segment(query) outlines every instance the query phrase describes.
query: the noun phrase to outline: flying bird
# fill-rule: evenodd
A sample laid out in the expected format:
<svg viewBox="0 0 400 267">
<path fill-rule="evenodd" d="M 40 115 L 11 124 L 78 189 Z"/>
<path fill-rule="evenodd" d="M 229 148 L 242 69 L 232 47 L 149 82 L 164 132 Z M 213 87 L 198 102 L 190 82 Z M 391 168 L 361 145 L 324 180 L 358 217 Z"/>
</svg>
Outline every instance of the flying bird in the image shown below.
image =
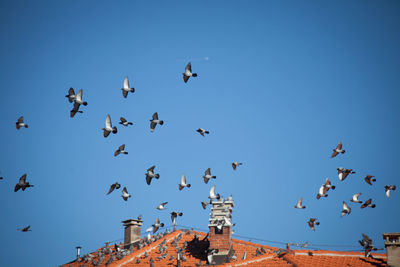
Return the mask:
<svg viewBox="0 0 400 267">
<path fill-rule="evenodd" d="M 171 218 L 173 225 L 176 225 L 176 220 L 177 216 L 182 216 L 183 214 L 182 212 L 178 212 L 174 211 L 169 214 L 171 214 Z"/>
<path fill-rule="evenodd" d="M 358 200 L 358 197 L 363 193 L 356 193 L 356 195 L 355 193 L 350 201 L 356 203 L 362 203 L 362 201 Z"/>
<path fill-rule="evenodd" d="M 209 193 L 210 203 L 211 205 L 211 201 L 215 199 L 220 199 L 220 195 L 215 193 L 215 186 L 214 184 L 212 188 L 211 188 Z"/>
<path fill-rule="evenodd" d="M 361 207 L 362 209 L 366 207 L 369 207 L 374 208 L 377 206 L 374 204 L 370 204 L 372 203 L 372 199 L 371 198 L 369 199 L 362 204 Z"/>
<path fill-rule="evenodd" d="M 343 167 L 339 167 L 338 169 L 337 167 L 338 172 L 338 176 L 340 180 L 341 181 L 342 181 L 350 174 L 354 174 L 355 172 L 351 169 L 344 169 Z"/>
<path fill-rule="evenodd" d="M 120 146 L 119 147 L 114 153 L 114 156 L 116 156 L 122 153 L 123 154 L 127 154 L 129 153 L 125 151 L 125 144 L 123 144 Z"/>
<path fill-rule="evenodd" d="M 186 65 L 185 69 L 185 72 L 181 74 L 183 74 L 183 79 L 186 84 L 187 82 L 188 81 L 190 77 L 197 77 L 197 73 L 192 73 L 191 64 L 191 62 L 190 62 Z"/>
<path fill-rule="evenodd" d="M 83 104 L 81 105 L 87 106 L 88 104 L 87 102 L 82 100 L 83 91 L 81 88 L 76 95 L 75 100 L 74 98 L 75 103 L 78 103 L 79 105 Z"/>
<path fill-rule="evenodd" d="M 235 162 L 232 163 L 233 170 L 236 170 L 237 167 L 241 165 L 243 165 L 243 163 Z"/>
<path fill-rule="evenodd" d="M 184 174 L 182 174 L 181 179 L 181 181 L 179 185 L 179 190 L 181 190 L 186 187 L 190 188 L 191 186 L 191 184 L 187 184 L 186 182 L 186 178 Z"/>
<path fill-rule="evenodd" d="M 205 208 L 206 210 L 206 208 L 209 203 L 210 202 L 206 202 L 202 201 L 201 204 L 204 210 Z"/>
<path fill-rule="evenodd" d="M 74 103 L 73 109 L 70 111 L 70 117 L 72 118 L 74 117 L 76 113 L 83 113 L 83 111 L 79 110 L 80 104 Z"/>
<path fill-rule="evenodd" d="M 28 128 L 28 124 L 25 124 L 24 121 L 24 116 L 20 116 L 22 117 L 19 117 L 16 123 L 16 127 L 18 131 L 21 127 L 23 127 Z"/>
<path fill-rule="evenodd" d="M 25 226 L 27 227 L 16 229 L 22 232 L 26 232 L 31 231 L 33 230 L 30 230 L 30 225 L 27 225 L 29 226 Z"/>
<path fill-rule="evenodd" d="M 369 257 L 372 250 L 378 250 L 373 246 L 372 241 L 373 240 L 366 235 L 362 233 L 363 239 L 361 240 L 359 240 L 360 245 L 364 248 L 365 252 L 365 257 Z"/>
<path fill-rule="evenodd" d="M 389 198 L 391 190 L 394 190 L 392 191 L 396 190 L 396 186 L 394 185 L 385 185 L 385 193 L 387 197 L 388 198 Z"/>
<path fill-rule="evenodd" d="M 315 221 L 318 219 L 314 218 L 310 218 L 308 222 L 307 222 L 310 228 L 314 231 L 315 231 L 315 225 L 320 225 L 320 222 Z"/>
<path fill-rule="evenodd" d="M 339 142 L 336 148 L 334 149 L 333 150 L 333 154 L 332 152 L 331 158 L 334 158 L 335 157 L 340 153 L 344 154 L 345 152 L 345 150 L 342 150 L 342 142 Z"/>
<path fill-rule="evenodd" d="M 199 132 L 204 138 L 205 134 L 209 134 L 209 131 L 205 130 L 201 128 L 200 128 L 195 131 Z"/>
<path fill-rule="evenodd" d="M 158 210 L 162 210 L 166 209 L 165 206 L 167 203 L 168 205 L 168 202 L 164 202 L 164 203 L 159 204 L 157 207 Z"/>
<path fill-rule="evenodd" d="M 102 129 L 104 132 L 104 136 L 105 138 L 109 136 L 108 135 L 112 132 L 114 134 L 118 133 L 117 132 L 117 128 L 116 126 L 112 127 L 111 119 L 109 114 L 107 114 L 105 122 L 105 128 L 102 128 Z"/>
<path fill-rule="evenodd" d="M 151 124 L 150 122 L 150 128 L 151 132 L 153 132 L 157 124 L 163 125 L 164 123 L 164 121 L 163 120 L 159 120 L 158 118 L 158 114 L 159 113 L 155 112 L 152 117 L 152 120 L 150 120 Z"/>
<path fill-rule="evenodd" d="M 302 203 L 303 198 L 301 196 L 300 199 L 299 199 L 294 207 L 298 209 L 305 209 L 306 207 L 307 206 L 303 206 Z"/>
<path fill-rule="evenodd" d="M 212 176 L 211 173 L 211 171 L 209 167 L 205 172 L 205 175 L 203 177 L 205 183 L 207 184 L 210 179 L 213 178 L 211 179 L 216 179 L 216 176 Z"/>
<path fill-rule="evenodd" d="M 133 125 L 133 123 L 132 122 L 128 122 L 124 117 L 120 117 L 120 122 L 118 123 L 124 126 Z"/>
<path fill-rule="evenodd" d="M 15 185 L 14 192 L 16 192 L 20 189 L 23 189 L 21 190 L 25 191 L 25 189 L 29 187 L 33 187 L 35 185 L 31 185 L 28 181 L 27 183 L 26 180 L 27 174 L 23 174 L 20 178 L 18 183 Z"/>
<path fill-rule="evenodd" d="M 71 88 L 73 87 L 69 88 L 68 95 L 64 96 L 68 98 L 69 103 L 71 103 L 75 100 L 76 96 L 73 88 Z"/>
<path fill-rule="evenodd" d="M 153 235 L 156 231 L 157 233 L 157 231 L 160 227 L 164 227 L 164 223 L 160 223 L 160 221 L 158 217 L 155 222 L 156 223 L 152 225 L 153 229 Z"/>
<path fill-rule="evenodd" d="M 129 92 L 134 93 L 135 91 L 135 89 L 134 88 L 130 88 L 128 77 L 125 77 L 123 85 L 123 88 L 121 88 L 122 92 L 124 98 L 127 98 Z"/>
<path fill-rule="evenodd" d="M 346 214 L 350 214 L 351 212 L 351 208 L 347 205 L 345 201 L 343 201 L 343 209 L 341 213 L 341 217 L 342 217 Z"/>
<path fill-rule="evenodd" d="M 157 173 L 156 175 L 154 172 L 154 168 L 157 166 L 153 166 L 149 168 L 145 174 L 146 176 L 146 181 L 149 186 L 151 184 L 151 180 L 154 178 L 159 179 L 160 175 Z"/>
<path fill-rule="evenodd" d="M 367 182 L 369 185 L 372 185 L 371 181 L 372 182 L 377 182 L 375 181 L 377 180 L 372 178 L 376 176 L 367 175 L 364 179 L 366 183 Z"/>
<path fill-rule="evenodd" d="M 335 186 L 331 184 L 330 180 L 328 179 L 330 178 L 326 178 L 326 180 L 324 184 L 322 184 L 320 188 L 316 198 L 319 199 L 322 197 L 327 197 L 328 195 L 327 193 L 329 190 L 330 189 L 334 190 L 335 188 Z"/>
<path fill-rule="evenodd" d="M 121 185 L 117 182 L 111 185 L 109 190 L 107 194 L 108 195 L 116 189 L 119 189 Z"/>
<path fill-rule="evenodd" d="M 131 196 L 128 192 L 126 187 L 124 187 L 122 191 L 122 195 L 121 195 L 124 200 L 127 201 Z"/>
</svg>

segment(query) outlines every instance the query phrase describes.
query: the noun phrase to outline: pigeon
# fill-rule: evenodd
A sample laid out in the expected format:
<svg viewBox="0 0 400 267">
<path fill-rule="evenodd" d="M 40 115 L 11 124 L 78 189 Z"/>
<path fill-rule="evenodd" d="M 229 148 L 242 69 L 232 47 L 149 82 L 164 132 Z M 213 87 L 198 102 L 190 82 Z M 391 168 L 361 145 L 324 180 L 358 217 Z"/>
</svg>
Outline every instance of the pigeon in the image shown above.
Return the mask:
<svg viewBox="0 0 400 267">
<path fill-rule="evenodd" d="M 367 236 L 368 235 L 362 234 L 363 238 L 362 240 L 359 240 L 360 245 L 364 248 L 365 252 L 365 257 L 369 257 L 372 250 L 378 250 L 373 246 L 372 241 L 372 239 Z"/>
<path fill-rule="evenodd" d="M 119 124 L 120 124 L 127 127 L 129 125 L 133 125 L 133 123 L 132 122 L 128 122 L 124 117 L 120 117 L 120 121 Z"/>
<path fill-rule="evenodd" d="M 374 204 L 370 204 L 372 203 L 372 199 L 371 198 L 369 199 L 362 204 L 361 207 L 362 209 L 366 207 L 369 207 L 374 208 L 377 206 Z"/>
<path fill-rule="evenodd" d="M 313 226 L 318 225 L 321 224 L 315 220 L 318 220 L 315 218 L 310 218 L 308 222 L 307 222 L 310 228 L 314 231 L 315 231 L 315 227 Z"/>
<path fill-rule="evenodd" d="M 76 95 L 75 99 L 74 100 L 76 104 L 77 102 L 80 106 L 81 104 L 85 106 L 89 105 L 88 104 L 86 101 L 82 101 L 82 97 L 83 91 L 81 88 Z"/>
<path fill-rule="evenodd" d="M 186 84 L 187 82 L 188 81 L 190 77 L 197 77 L 197 73 L 192 73 L 191 66 L 191 62 L 190 62 L 186 65 L 185 70 L 185 72 L 181 74 L 183 74 L 183 79 Z"/>
<path fill-rule="evenodd" d="M 336 148 L 334 149 L 333 150 L 333 154 L 332 152 L 331 158 L 334 158 L 335 157 L 340 153 L 344 154 L 345 152 L 345 150 L 342 150 L 342 142 L 339 142 Z"/>
<path fill-rule="evenodd" d="M 126 187 L 124 187 L 122 191 L 122 195 L 121 195 L 124 200 L 127 201 L 130 196 L 131 198 L 131 196 L 128 192 Z"/>
<path fill-rule="evenodd" d="M 201 202 L 203 209 L 207 209 L 206 208 L 209 203 L 210 202 L 205 202 L 203 201 Z"/>
<path fill-rule="evenodd" d="M 179 185 L 179 190 L 181 190 L 186 187 L 190 188 L 191 186 L 191 184 L 187 184 L 186 182 L 186 178 L 184 174 L 182 174 L 181 179 L 181 181 Z"/>
<path fill-rule="evenodd" d="M 343 201 L 343 209 L 341 213 L 341 217 L 342 217 L 346 214 L 350 214 L 351 212 L 351 208 L 347 205 L 345 201 Z"/>
<path fill-rule="evenodd" d="M 212 188 L 211 188 L 209 193 L 210 203 L 211 205 L 211 201 L 215 199 L 220 199 L 220 195 L 219 194 L 215 194 L 215 186 L 214 184 Z"/>
<path fill-rule="evenodd" d="M 385 185 L 385 193 L 387 197 L 388 198 L 389 198 L 391 190 L 396 190 L 396 186 L 394 185 Z"/>
<path fill-rule="evenodd" d="M 31 231 L 30 229 L 30 225 L 26 226 L 27 227 L 16 229 L 22 232 L 26 232 Z"/>
<path fill-rule="evenodd" d="M 201 128 L 200 128 L 195 131 L 199 132 L 204 138 L 205 135 L 203 134 L 209 134 L 209 131 L 207 131 Z"/>
<path fill-rule="evenodd" d="M 365 182 L 366 182 L 370 185 L 372 185 L 371 181 L 372 182 L 376 182 L 376 179 L 373 179 L 374 176 L 368 175 L 364 178 Z"/>
<path fill-rule="evenodd" d="M 329 190 L 330 189 L 334 190 L 335 188 L 335 186 L 331 185 L 331 183 L 329 179 L 330 178 L 326 178 L 326 180 L 324 184 L 322 185 L 321 186 L 318 193 L 316 198 L 319 199 L 322 197 L 326 197 L 329 195 L 327 194 L 326 194 Z"/>
<path fill-rule="evenodd" d="M 153 229 L 153 235 L 159 228 L 160 227 L 164 227 L 164 223 L 160 223 L 160 222 L 159 218 L 157 218 L 154 225 L 152 225 Z"/>
<path fill-rule="evenodd" d="M 121 185 L 117 182 L 111 185 L 109 190 L 107 194 L 107 195 L 114 191 L 115 189 L 119 189 Z"/>
<path fill-rule="evenodd" d="M 109 114 L 108 113 L 105 121 L 105 128 L 102 128 L 102 129 L 104 132 L 104 136 L 105 138 L 109 136 L 108 135 L 112 132 L 114 134 L 118 133 L 117 132 L 117 128 L 116 126 L 112 127 L 111 119 Z"/>
<path fill-rule="evenodd" d="M 149 168 L 145 174 L 146 176 L 146 181 L 149 186 L 151 183 L 152 178 L 154 178 L 159 179 L 160 175 L 158 174 L 154 174 L 154 170 L 155 166 L 153 166 Z"/>
<path fill-rule="evenodd" d="M 302 202 L 303 198 L 301 196 L 300 199 L 299 199 L 294 207 L 298 209 L 305 209 L 306 207 L 307 206 L 302 206 Z"/>
<path fill-rule="evenodd" d="M 182 216 L 183 214 L 182 212 L 178 212 L 174 211 L 169 214 L 171 214 L 171 218 L 173 225 L 176 225 L 176 220 L 177 216 Z"/>
<path fill-rule="evenodd" d="M 75 100 L 76 96 L 73 88 L 71 88 L 73 87 L 69 88 L 68 95 L 64 96 L 68 98 L 69 103 L 71 103 Z"/>
<path fill-rule="evenodd" d="M 128 94 L 128 92 L 134 93 L 135 91 L 135 89 L 134 88 L 130 88 L 129 83 L 128 77 L 125 77 L 123 85 L 123 88 L 121 88 L 122 92 L 124 98 L 127 98 Z"/>
<path fill-rule="evenodd" d="M 341 181 L 342 181 L 350 174 L 354 174 L 355 172 L 351 169 L 344 169 L 343 167 L 339 167 L 338 169 L 337 167 L 338 172 L 338 176 L 340 180 Z"/>
<path fill-rule="evenodd" d="M 165 203 L 162 203 L 159 205 L 157 207 L 158 210 L 162 210 L 166 209 L 165 206 L 165 205 L 169 203 L 167 202 L 163 202 Z"/>
<path fill-rule="evenodd" d="M 28 124 L 25 124 L 24 121 L 24 116 L 20 116 L 22 117 L 19 117 L 16 123 L 16 129 L 18 130 L 22 127 L 28 128 Z"/>
<path fill-rule="evenodd" d="M 125 144 L 121 144 L 123 145 L 119 146 L 119 148 L 115 151 L 114 156 L 116 156 L 120 154 L 120 153 L 124 154 L 128 154 L 129 153 L 124 150 L 125 148 Z"/>
<path fill-rule="evenodd" d="M 234 163 L 233 161 L 232 166 L 235 171 L 237 167 L 241 165 L 243 165 L 243 163 L 235 162 Z"/>
<path fill-rule="evenodd" d="M 20 189 L 23 189 L 21 190 L 25 191 L 25 189 L 29 187 L 33 187 L 35 185 L 32 185 L 28 182 L 26 182 L 26 178 L 27 174 L 23 174 L 20 178 L 18 183 L 15 185 L 14 192 L 16 192 Z"/>
<path fill-rule="evenodd" d="M 216 179 L 216 176 L 211 176 L 211 171 L 209 167 L 205 172 L 205 175 L 203 177 L 205 183 L 207 184 L 208 182 L 211 178 Z"/>
<path fill-rule="evenodd" d="M 150 120 L 151 124 L 150 122 L 150 128 L 151 132 L 154 132 L 154 130 L 157 124 L 163 125 L 164 123 L 164 121 L 163 120 L 159 120 L 158 118 L 158 114 L 159 113 L 155 112 L 152 117 L 152 120 Z"/>
<path fill-rule="evenodd" d="M 82 113 L 84 112 L 79 110 L 80 104 L 74 103 L 74 107 L 73 108 L 70 112 L 70 117 L 72 118 L 74 117 L 76 113 Z"/>
<path fill-rule="evenodd" d="M 363 193 L 357 193 L 356 195 L 355 193 L 350 201 L 356 203 L 362 203 L 362 201 L 358 200 L 358 197 Z"/>
</svg>

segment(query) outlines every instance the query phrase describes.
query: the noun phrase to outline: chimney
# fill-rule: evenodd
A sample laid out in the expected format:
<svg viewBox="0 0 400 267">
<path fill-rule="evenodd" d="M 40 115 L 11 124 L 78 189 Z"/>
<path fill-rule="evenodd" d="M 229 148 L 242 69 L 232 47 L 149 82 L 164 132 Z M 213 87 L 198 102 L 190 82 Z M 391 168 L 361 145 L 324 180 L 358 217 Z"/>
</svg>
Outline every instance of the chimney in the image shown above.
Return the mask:
<svg viewBox="0 0 400 267">
<path fill-rule="evenodd" d="M 80 257 L 80 253 L 81 247 L 79 246 L 76 247 L 77 251 L 77 255 L 76 260 L 79 261 Z"/>
<path fill-rule="evenodd" d="M 212 201 L 212 207 L 208 227 L 209 225 L 209 237 L 208 239 L 210 243 L 208 256 L 209 264 L 216 265 L 228 262 L 232 256 L 234 252 L 232 248 L 232 208 L 234 207 L 234 203 L 232 197 L 225 199 L 221 198 L 221 199 Z"/>
<path fill-rule="evenodd" d="M 138 219 L 127 219 L 129 220 L 122 221 L 124 228 L 125 226 L 124 233 L 124 248 L 129 248 L 132 246 L 138 246 L 140 239 L 141 232 L 141 228 L 143 221 Z"/>
<path fill-rule="evenodd" d="M 387 256 L 387 266 L 390 267 L 400 267 L 400 233 L 383 233 L 383 238 L 385 241 L 385 245 Z"/>
</svg>

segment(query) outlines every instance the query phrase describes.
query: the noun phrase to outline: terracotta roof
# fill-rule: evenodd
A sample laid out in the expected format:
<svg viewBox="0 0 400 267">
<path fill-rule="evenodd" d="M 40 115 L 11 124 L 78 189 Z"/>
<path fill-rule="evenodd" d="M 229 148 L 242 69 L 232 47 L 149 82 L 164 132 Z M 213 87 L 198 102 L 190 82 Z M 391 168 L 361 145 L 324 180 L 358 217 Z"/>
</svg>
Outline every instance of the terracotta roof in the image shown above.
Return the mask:
<svg viewBox="0 0 400 267">
<path fill-rule="evenodd" d="M 236 259 L 219 266 L 327 266 L 386 266 L 386 254 L 372 253 L 374 258 L 365 258 L 363 252 L 351 252 L 316 250 L 291 250 L 287 251 L 281 250 L 281 253 L 277 253 L 279 248 L 267 246 L 235 239 L 232 240 L 234 252 Z M 107 250 L 103 247 L 92 253 L 93 257 L 89 262 L 80 261 L 82 262 L 73 261 L 62 266 L 80 267 L 84 265 L 85 267 L 94 266 L 126 267 L 139 266 L 150 266 L 150 257 L 154 262 L 154 266 L 176 266 L 177 261 L 176 259 L 177 253 L 176 248 L 173 242 L 176 238 L 181 237 L 177 245 L 181 249 L 186 241 L 187 243 L 184 255 L 187 260 L 179 262 L 181 266 L 203 266 L 207 264 L 207 258 L 204 250 L 208 247 L 208 241 L 204 240 L 206 234 L 201 232 L 193 231 L 178 230 L 163 236 L 158 235 L 159 239 L 139 249 L 134 249 L 133 252 L 118 260 L 114 251 L 114 246 L 109 247 L 113 249 L 113 253 L 105 254 L 99 265 L 94 265 L 98 263 L 98 252 Z M 166 252 L 160 252 L 160 245 L 165 242 L 161 247 L 168 245 L 168 255 L 164 258 L 158 258 Z M 266 251 L 261 255 L 256 255 L 256 251 L 262 247 Z M 245 252 L 247 253 L 246 259 L 242 261 L 242 257 Z M 195 234 L 199 239 L 194 241 Z M 115 259 L 110 263 L 111 257 Z M 138 258 L 141 263 L 136 263 Z M 170 258 L 172 254 L 173 259 Z"/>
</svg>

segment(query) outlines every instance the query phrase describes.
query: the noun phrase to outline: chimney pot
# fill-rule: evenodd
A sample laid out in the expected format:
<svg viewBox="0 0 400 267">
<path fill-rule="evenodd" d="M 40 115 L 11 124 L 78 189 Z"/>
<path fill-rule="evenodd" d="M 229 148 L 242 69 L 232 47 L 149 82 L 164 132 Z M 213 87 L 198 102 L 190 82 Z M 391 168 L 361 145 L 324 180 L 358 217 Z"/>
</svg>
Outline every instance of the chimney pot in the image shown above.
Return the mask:
<svg viewBox="0 0 400 267">
<path fill-rule="evenodd" d="M 141 228 L 143 221 L 138 219 L 127 219 L 129 220 L 122 221 L 124 228 L 125 226 L 124 233 L 124 248 L 128 248 L 132 246 L 138 246 L 140 239 L 141 232 Z"/>
<path fill-rule="evenodd" d="M 81 247 L 79 246 L 76 247 L 77 251 L 77 259 L 78 261 L 80 257 L 80 253 Z"/>
</svg>

